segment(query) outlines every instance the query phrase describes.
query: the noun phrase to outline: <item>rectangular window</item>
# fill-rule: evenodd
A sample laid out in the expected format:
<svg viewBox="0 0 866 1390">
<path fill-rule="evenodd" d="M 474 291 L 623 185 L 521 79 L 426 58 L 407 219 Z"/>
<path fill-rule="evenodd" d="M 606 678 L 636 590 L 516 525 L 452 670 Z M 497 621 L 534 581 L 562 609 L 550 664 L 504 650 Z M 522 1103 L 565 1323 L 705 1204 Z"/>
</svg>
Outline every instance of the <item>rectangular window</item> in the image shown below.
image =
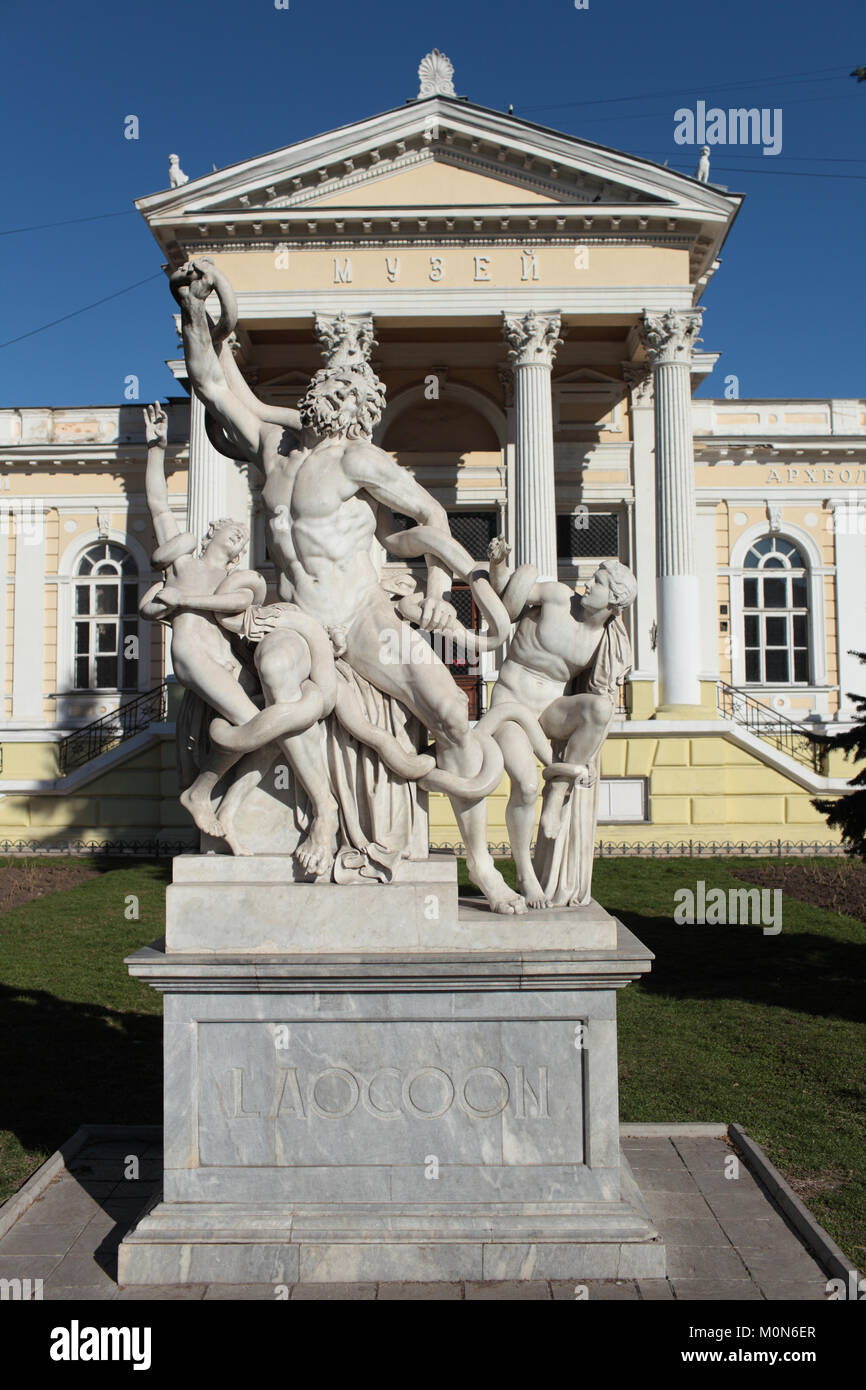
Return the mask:
<svg viewBox="0 0 866 1390">
<path fill-rule="evenodd" d="M 789 658 L 787 649 L 768 648 L 765 653 L 765 662 L 766 674 L 765 678 L 768 683 L 785 682 L 789 681 Z"/>
<path fill-rule="evenodd" d="M 602 778 L 599 785 L 598 824 L 641 822 L 647 820 L 646 782 L 644 778 Z"/>
<path fill-rule="evenodd" d="M 770 647 L 785 647 L 787 643 L 787 620 L 783 617 L 766 617 L 766 644 Z"/>
<path fill-rule="evenodd" d="M 768 608 L 778 608 L 783 609 L 787 606 L 786 601 L 787 580 L 766 577 L 763 581 L 763 607 Z"/>
<path fill-rule="evenodd" d="M 95 589 L 95 612 L 99 614 L 116 614 L 118 609 L 119 590 L 117 584 L 96 584 Z"/>
<path fill-rule="evenodd" d="M 575 514 L 559 514 L 556 519 L 557 525 L 557 551 L 559 560 L 619 558 L 619 517 L 617 513 L 579 511 Z"/>
</svg>

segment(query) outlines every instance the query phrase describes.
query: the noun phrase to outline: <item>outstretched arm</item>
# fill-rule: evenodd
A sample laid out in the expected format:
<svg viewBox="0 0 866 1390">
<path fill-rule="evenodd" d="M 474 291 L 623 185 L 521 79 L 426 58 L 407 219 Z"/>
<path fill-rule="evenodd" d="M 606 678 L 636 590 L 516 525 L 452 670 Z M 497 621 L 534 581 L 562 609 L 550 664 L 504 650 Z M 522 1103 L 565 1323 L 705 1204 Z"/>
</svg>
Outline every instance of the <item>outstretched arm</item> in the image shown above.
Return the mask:
<svg viewBox="0 0 866 1390">
<path fill-rule="evenodd" d="M 214 414 L 234 442 L 256 464 L 259 460 L 264 423 L 236 393 L 229 384 L 221 361 L 214 347 L 211 322 L 204 303 L 214 289 L 214 268 L 203 262 L 189 261 L 170 277 L 171 290 L 182 309 L 181 322 L 186 362 L 192 386 L 199 397 Z"/>
<path fill-rule="evenodd" d="M 532 566 L 524 565 L 515 570 L 511 567 L 509 559 L 511 547 L 504 537 L 496 537 L 488 546 L 490 582 L 495 591 L 502 599 L 511 619 L 517 621 L 522 611 L 549 601 L 565 604 L 570 603 L 571 593 L 566 587 L 554 581 L 532 582 L 537 572 Z"/>
<path fill-rule="evenodd" d="M 167 540 L 181 534 L 181 526 L 170 511 L 164 468 L 165 449 L 167 442 L 167 417 L 161 405 L 157 402 L 152 406 L 145 407 L 143 411 L 148 452 L 145 476 L 145 492 L 158 547 L 164 545 Z"/>
</svg>

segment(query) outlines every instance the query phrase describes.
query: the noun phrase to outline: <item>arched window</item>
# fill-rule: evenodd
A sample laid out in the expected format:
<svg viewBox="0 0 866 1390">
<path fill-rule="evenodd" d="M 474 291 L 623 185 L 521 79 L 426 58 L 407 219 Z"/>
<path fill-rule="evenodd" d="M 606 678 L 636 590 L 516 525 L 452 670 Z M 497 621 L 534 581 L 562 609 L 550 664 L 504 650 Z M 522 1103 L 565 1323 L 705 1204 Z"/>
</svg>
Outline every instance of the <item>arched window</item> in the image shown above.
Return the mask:
<svg viewBox="0 0 866 1390">
<path fill-rule="evenodd" d="M 809 683 L 811 674 L 807 566 L 800 550 L 789 540 L 774 534 L 755 541 L 745 557 L 743 582 L 745 678 L 748 683 L 773 684 Z"/>
<path fill-rule="evenodd" d="M 107 541 L 100 541 L 85 550 L 76 564 L 73 580 L 74 640 L 73 663 L 73 685 L 76 690 L 126 691 L 138 689 L 138 570 L 132 555 L 121 546 Z"/>
</svg>

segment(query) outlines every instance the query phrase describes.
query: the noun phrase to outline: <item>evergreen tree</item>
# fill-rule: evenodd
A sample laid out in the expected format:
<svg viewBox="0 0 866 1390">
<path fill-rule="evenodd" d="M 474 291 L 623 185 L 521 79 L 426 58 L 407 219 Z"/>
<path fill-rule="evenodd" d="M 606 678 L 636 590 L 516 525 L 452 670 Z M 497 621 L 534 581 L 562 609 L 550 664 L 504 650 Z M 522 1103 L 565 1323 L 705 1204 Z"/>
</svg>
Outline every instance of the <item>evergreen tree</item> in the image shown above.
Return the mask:
<svg viewBox="0 0 866 1390">
<path fill-rule="evenodd" d="M 860 772 L 851 778 L 848 785 L 856 789 L 850 793 L 835 799 L 816 798 L 811 803 L 826 819 L 829 826 L 841 830 L 843 840 L 849 853 L 860 857 L 866 861 L 866 765 Z M 850 729 L 827 739 L 827 749 L 840 749 L 848 755 L 853 754 L 856 761 L 866 760 L 866 695 L 852 695 L 848 696 L 854 701 L 859 719 Z M 855 653 L 862 664 L 866 664 L 866 653 Z"/>
</svg>

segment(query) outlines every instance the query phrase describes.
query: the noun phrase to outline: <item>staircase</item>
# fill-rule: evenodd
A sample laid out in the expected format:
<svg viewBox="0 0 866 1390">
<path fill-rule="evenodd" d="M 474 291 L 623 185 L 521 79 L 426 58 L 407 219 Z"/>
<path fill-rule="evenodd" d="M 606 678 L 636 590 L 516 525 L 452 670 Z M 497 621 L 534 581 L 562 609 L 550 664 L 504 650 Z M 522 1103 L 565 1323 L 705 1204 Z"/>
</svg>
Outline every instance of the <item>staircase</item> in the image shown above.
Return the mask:
<svg viewBox="0 0 866 1390">
<path fill-rule="evenodd" d="M 826 741 L 794 721 L 776 713 L 751 695 L 719 680 L 717 686 L 717 709 L 722 717 L 731 720 L 755 735 L 771 743 L 782 752 L 821 775 L 825 775 Z"/>
<path fill-rule="evenodd" d="M 61 741 L 58 747 L 58 764 L 60 776 L 65 776 L 95 758 L 144 731 L 154 722 L 165 722 L 167 707 L 167 683 L 164 682 L 153 690 L 138 696 L 98 719 L 71 734 Z"/>
</svg>

